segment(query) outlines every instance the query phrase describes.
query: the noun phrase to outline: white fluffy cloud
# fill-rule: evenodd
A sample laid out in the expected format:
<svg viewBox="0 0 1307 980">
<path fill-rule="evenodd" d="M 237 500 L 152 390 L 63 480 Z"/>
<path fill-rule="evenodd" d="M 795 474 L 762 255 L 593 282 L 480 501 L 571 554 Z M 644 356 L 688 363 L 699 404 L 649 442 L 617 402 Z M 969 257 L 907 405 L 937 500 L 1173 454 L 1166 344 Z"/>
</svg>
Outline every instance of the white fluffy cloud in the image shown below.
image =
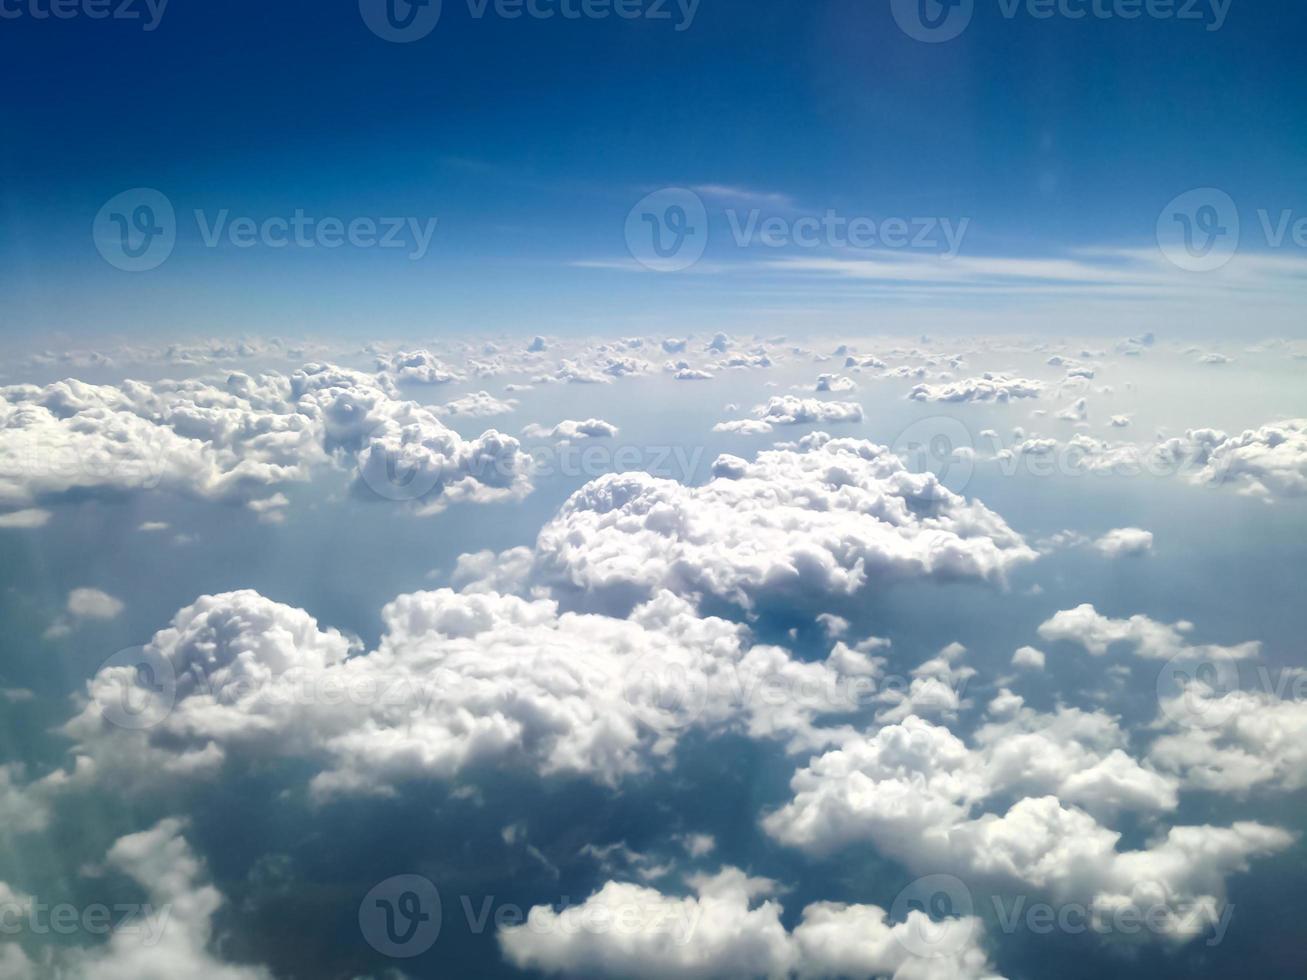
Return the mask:
<svg viewBox="0 0 1307 980">
<path fill-rule="evenodd" d="M 914 387 L 909 395 L 912 400 L 930 402 L 1007 402 L 1014 399 L 1038 398 L 1044 388 L 1043 382 L 991 373 L 986 373 L 982 376 L 938 384 L 921 383 Z"/>
<path fill-rule="evenodd" d="M 1173 457 L 1191 457 L 1201 468 L 1195 477 L 1198 481 L 1214 484 L 1232 484 L 1247 493 L 1268 497 L 1281 496 L 1300 496 L 1307 493 L 1307 419 L 1292 419 L 1271 424 L 1233 436 L 1211 429 L 1190 430 L 1185 437 L 1168 441 L 1159 451 Z"/>
<path fill-rule="evenodd" d="M 445 417 L 454 417 L 477 418 L 512 413 L 517 409 L 518 402 L 512 399 L 502 400 L 482 390 L 448 402 L 435 409 L 436 414 Z"/>
<path fill-rule="evenodd" d="M 1093 656 L 1104 656 L 1113 645 L 1122 644 L 1132 647 L 1134 654 L 1144 659 L 1169 660 L 1183 656 L 1196 660 L 1239 660 L 1256 656 L 1262 647 L 1259 641 L 1251 641 L 1231 646 L 1205 645 L 1189 645 L 1184 637 L 1195 629 L 1193 623 L 1182 621 L 1168 625 L 1138 613 L 1125 620 L 1112 619 L 1097 612 L 1092 604 L 1084 604 L 1074 609 L 1060 611 L 1039 626 L 1038 633 L 1044 640 L 1077 643 Z"/>
<path fill-rule="evenodd" d="M 820 423 L 860 422 L 863 418 L 862 406 L 852 402 L 826 401 L 815 399 L 804 399 L 789 395 L 772 397 L 767 404 L 758 408 L 755 412 L 761 420 L 776 425 L 790 425 Z"/>
<path fill-rule="evenodd" d="M 396 398 L 387 378 L 320 364 L 310 364 L 289 376 L 269 374 L 256 377 L 235 372 L 216 384 L 204 380 L 132 382 L 110 387 L 66 380 L 43 387 L 25 385 L 0 389 L 0 507 L 25 508 L 33 502 L 75 490 L 139 491 L 160 488 L 210 499 L 249 500 L 266 496 L 269 486 L 308 479 L 313 469 L 334 459 L 358 468 L 362 484 L 394 499 L 422 499 L 426 503 L 460 500 L 483 501 L 519 497 L 530 489 L 529 466 L 516 441 L 491 430 L 475 440 L 465 440 L 443 425 L 431 409 Z"/>
<path fill-rule="evenodd" d="M 1154 543 L 1154 535 L 1150 532 L 1137 528 L 1121 528 L 1111 530 L 1094 542 L 1094 547 L 1105 556 L 1112 558 L 1140 556 L 1151 551 Z"/>
<path fill-rule="evenodd" d="M 200 598 L 156 635 L 137 660 L 110 663 L 90 681 L 86 706 L 64 729 L 76 742 L 73 780 L 107 780 L 119 785 L 216 774 L 226 762 L 247 756 L 292 755 L 317 761 L 320 771 L 312 786 L 317 795 L 390 792 L 409 779 L 451 779 L 480 764 L 516 765 L 543 775 L 578 775 L 609 783 L 661 763 L 685 729 L 736 730 L 797 745 L 823 745 L 839 735 L 817 729 L 816 718 L 858 708 L 856 686 L 878 677 L 882 662 L 840 644 L 826 662 L 801 663 L 778 647 L 751 646 L 745 628 L 721 619 L 699 617 L 685 600 L 664 592 L 625 619 L 560 612 L 552 600 L 441 590 L 401 596 L 382 610 L 385 632 L 377 649 L 364 654 L 336 630 L 322 629 L 308 614 L 248 591 Z M 135 705 L 132 717 L 123 719 L 124 704 Z"/>
<path fill-rule="evenodd" d="M 447 365 L 428 350 L 421 349 L 413 351 L 404 351 L 396 353 L 387 358 L 378 358 L 377 367 L 384 373 L 398 382 L 418 384 L 445 384 L 462 379 L 462 375 Z"/>
<path fill-rule="evenodd" d="M 1162 705 L 1164 732 L 1150 747 L 1149 760 L 1161 770 L 1178 775 L 1189 788 L 1243 796 L 1256 788 L 1276 792 L 1294 792 L 1307 787 L 1307 704 L 1301 698 L 1307 676 L 1299 671 L 1284 680 L 1293 685 L 1293 699 L 1286 699 L 1271 691 L 1247 690 L 1219 691 L 1199 677 L 1190 678 L 1180 689 L 1164 693 Z"/>
<path fill-rule="evenodd" d="M 610 881 L 583 903 L 557 912 L 546 905 L 532 908 L 525 923 L 501 928 L 497 936 L 506 959 L 516 967 L 569 976 L 618 976 L 650 980 L 734 978 L 887 978 L 891 980 L 997 980 L 982 947 L 983 924 L 970 916 L 945 919 L 928 927 L 944 948 L 925 956 L 912 935 L 926 915 L 914 910 L 905 922 L 891 924 L 885 911 L 877 906 L 816 903 L 805 907 L 800 923 L 790 932 L 782 925 L 776 883 L 727 867 L 715 874 L 690 877 L 690 895 L 672 896 L 649 887 Z"/>
<path fill-rule="evenodd" d="M 147 905 L 128 927 L 115 930 L 102 946 L 52 948 L 35 960 L 16 944 L 0 944 L 0 975 L 10 980 L 172 980 L 179 977 L 203 977 L 218 980 L 271 980 L 272 974 L 262 967 L 232 965 L 219 960 L 210 950 L 214 917 L 224 903 L 224 898 L 212 885 L 204 883 L 204 867 L 182 835 L 183 822 L 168 818 L 147 831 L 122 837 L 113 844 L 105 860 L 108 866 L 134 880 L 146 893 Z"/>
<path fill-rule="evenodd" d="M 1042 651 L 1030 646 L 1023 646 L 1014 653 L 1012 660 L 1014 666 L 1036 671 L 1041 671 L 1045 668 L 1046 656 Z"/>
<path fill-rule="evenodd" d="M 1099 916 L 1127 907 L 1156 915 L 1158 936 L 1185 943 L 1220 916 L 1228 874 L 1246 870 L 1251 859 L 1283 851 L 1293 838 L 1281 829 L 1240 822 L 1231 827 L 1174 827 L 1142 850 L 1118 851 L 1120 834 L 1103 825 L 1091 812 L 1105 816 L 1126 808 L 1155 814 L 1175 807 L 1176 781 L 1140 765 L 1122 750 L 1123 736 L 1112 718 L 1063 708 L 1049 717 L 1018 708 L 1013 717 L 980 729 L 975 750 L 947 731 L 914 717 L 820 756 L 792 778 L 793 800 L 764 819 L 764 828 L 782 842 L 822 855 L 863 840 L 920 873 L 947 868 L 966 879 L 1005 890 L 1034 891 L 1060 903 L 1079 903 Z M 973 816 L 973 809 L 987 798 L 1018 797 L 1005 812 Z"/>
<path fill-rule="evenodd" d="M 572 440 L 615 437 L 619 431 L 618 426 L 601 419 L 592 418 L 584 420 L 564 420 L 551 428 L 537 424 L 528 425 L 522 432 L 525 437 L 533 439 L 555 439 Z"/>
<path fill-rule="evenodd" d="M 980 502 L 970 502 L 943 487 L 931 473 L 913 474 L 888 449 L 862 440 L 834 439 L 819 433 L 803 439 L 797 447 L 761 452 L 754 463 L 728 454 L 715 461 L 712 481 L 696 488 L 638 473 L 605 476 L 580 489 L 540 532 L 536 547 L 542 580 L 564 587 L 629 599 L 647 597 L 664 587 L 682 595 L 710 594 L 749 605 L 764 595 L 851 595 L 865 587 L 921 577 L 1002 583 L 1009 569 L 1036 557 L 1019 534 Z"/>
<path fill-rule="evenodd" d="M 67 611 L 72 615 L 79 618 L 104 619 L 114 619 L 126 608 L 120 600 L 98 589 L 92 588 L 77 588 L 70 592 L 66 605 Z"/>
</svg>

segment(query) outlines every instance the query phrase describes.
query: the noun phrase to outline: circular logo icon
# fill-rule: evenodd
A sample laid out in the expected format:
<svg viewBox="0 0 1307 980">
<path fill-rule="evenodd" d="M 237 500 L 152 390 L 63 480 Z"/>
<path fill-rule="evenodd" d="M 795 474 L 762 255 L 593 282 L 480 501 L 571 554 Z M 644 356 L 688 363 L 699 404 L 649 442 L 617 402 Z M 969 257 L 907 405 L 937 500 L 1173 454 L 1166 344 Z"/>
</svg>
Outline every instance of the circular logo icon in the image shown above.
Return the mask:
<svg viewBox="0 0 1307 980">
<path fill-rule="evenodd" d="M 1181 655 L 1168 662 L 1159 673 L 1157 680 L 1157 695 L 1162 712 L 1174 723 L 1188 728 L 1212 728 L 1222 726 L 1240 711 L 1237 699 L 1226 697 L 1240 690 L 1240 679 L 1237 663 L 1229 660 L 1196 660 L 1188 655 Z"/>
<path fill-rule="evenodd" d="M 958 419 L 948 416 L 932 416 L 913 423 L 896 438 L 890 448 L 893 453 L 901 458 L 909 470 L 915 473 L 932 473 L 937 479 L 937 486 L 959 494 L 963 492 L 973 476 L 975 467 L 974 441 L 968 427 Z"/>
<path fill-rule="evenodd" d="M 410 874 L 391 877 L 371 889 L 360 904 L 358 916 L 360 931 L 369 945 L 384 956 L 400 959 L 416 957 L 429 950 L 437 940 L 442 927 L 442 905 L 437 887 L 425 877 Z"/>
<path fill-rule="evenodd" d="M 383 40 L 395 43 L 410 43 L 423 39 L 435 29 L 442 13 L 442 0 L 359 0 L 359 8 L 363 21 L 372 32 Z"/>
<path fill-rule="evenodd" d="M 630 210 L 625 225 L 625 237 L 629 252 L 640 264 L 655 271 L 666 272 L 682 271 L 696 264 L 704 254 L 708 241 L 708 215 L 702 199 L 695 192 L 682 188 L 666 188 L 647 195 Z"/>
<path fill-rule="evenodd" d="M 434 489 L 441 480 L 442 468 L 422 441 L 420 428 L 416 426 L 402 427 L 392 422 L 386 422 L 374 429 L 358 456 L 359 473 L 363 483 L 381 498 L 393 501 L 411 501 L 421 499 Z"/>
<path fill-rule="evenodd" d="M 891 0 L 891 7 L 894 19 L 902 31 L 913 39 L 928 43 L 940 43 L 955 39 L 968 27 L 974 14 L 975 0 Z"/>
<path fill-rule="evenodd" d="M 156 189 L 136 188 L 116 195 L 102 206 L 93 223 L 93 240 L 101 256 L 113 267 L 130 272 L 145 272 L 156 268 L 168 259 L 175 247 L 177 230 L 175 211 L 169 199 Z"/>
<path fill-rule="evenodd" d="M 120 651 L 102 663 L 93 681 L 93 695 L 103 717 L 111 724 L 128 730 L 146 730 L 159 724 L 169 715 L 176 701 L 177 691 L 176 672 L 171 662 L 154 647 L 132 647 Z"/>
<path fill-rule="evenodd" d="M 640 659 L 623 677 L 623 696 L 641 722 L 656 731 L 666 733 L 684 730 L 700 719 L 707 705 L 707 680 L 703 672 L 685 659 L 660 655 L 650 655 Z"/>
<path fill-rule="evenodd" d="M 1165 257 L 1178 268 L 1192 272 L 1209 272 L 1222 268 L 1233 258 L 1239 246 L 1241 231 L 1238 208 L 1229 194 L 1216 188 L 1200 188 L 1182 194 L 1169 203 L 1159 217 L 1156 231 L 1158 244 Z"/>
<path fill-rule="evenodd" d="M 938 958 L 956 955 L 970 944 L 976 924 L 971 918 L 974 906 L 971 892 L 961 880 L 952 875 L 938 874 L 916 879 L 898 894 L 891 908 L 891 920 L 904 923 L 905 928 L 894 930 L 899 943 L 911 955 L 922 958 Z"/>
</svg>

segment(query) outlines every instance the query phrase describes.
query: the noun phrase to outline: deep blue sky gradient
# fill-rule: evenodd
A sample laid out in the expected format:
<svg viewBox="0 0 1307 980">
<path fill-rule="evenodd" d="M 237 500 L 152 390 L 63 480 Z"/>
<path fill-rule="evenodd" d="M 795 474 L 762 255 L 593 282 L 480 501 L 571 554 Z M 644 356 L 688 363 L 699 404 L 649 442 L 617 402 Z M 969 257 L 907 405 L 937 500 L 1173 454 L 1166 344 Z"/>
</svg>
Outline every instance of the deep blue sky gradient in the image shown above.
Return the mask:
<svg viewBox="0 0 1307 980">
<path fill-rule="evenodd" d="M 980 0 L 971 26 L 957 41 L 923 45 L 898 30 L 886 0 L 766 3 L 703 0 L 688 31 L 669 22 L 471 18 L 465 0 L 449 0 L 432 35 L 408 46 L 384 42 L 366 30 L 356 3 L 172 1 L 153 33 L 130 21 L 0 19 L 0 329 L 7 333 L 379 331 L 388 327 L 564 329 L 651 323 L 673 280 L 573 267 L 571 262 L 624 258 L 623 222 L 645 191 L 668 185 L 720 184 L 787 196 L 804 212 L 970 217 L 969 255 L 1042 256 L 1087 246 L 1151 247 L 1158 212 L 1176 194 L 1197 186 L 1218 186 L 1237 199 L 1248 223 L 1258 207 L 1307 215 L 1306 7 L 1286 0 L 1234 0 L 1221 31 L 1193 22 L 1003 18 L 996 0 Z M 152 274 L 124 275 L 99 259 L 89 224 L 107 198 L 137 185 L 159 188 L 185 217 L 195 208 L 261 217 L 278 214 L 439 216 L 436 246 L 422 263 L 364 250 L 203 249 L 184 228 L 174 258 Z M 730 308 L 732 295 L 678 276 L 673 290 L 694 292 L 704 310 Z"/>
</svg>

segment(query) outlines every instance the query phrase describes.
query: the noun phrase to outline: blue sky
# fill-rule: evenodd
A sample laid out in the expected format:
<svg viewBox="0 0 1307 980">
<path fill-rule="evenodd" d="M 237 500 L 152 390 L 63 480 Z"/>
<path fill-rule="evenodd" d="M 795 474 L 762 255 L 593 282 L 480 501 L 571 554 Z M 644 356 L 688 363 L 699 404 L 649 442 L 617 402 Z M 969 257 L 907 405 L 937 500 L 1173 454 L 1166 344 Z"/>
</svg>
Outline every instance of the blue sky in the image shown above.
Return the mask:
<svg viewBox="0 0 1307 980">
<path fill-rule="evenodd" d="M 1254 275 L 1258 302 L 1301 286 L 1301 246 L 1268 244 L 1258 215 L 1307 217 L 1301 174 L 1307 161 L 1299 38 L 1307 13 L 1290 3 L 1232 3 L 1216 31 L 1210 3 L 1194 5 L 1206 20 L 1039 17 L 983 1 L 959 38 L 924 44 L 898 28 L 888 3 L 772 4 L 703 0 L 692 13 L 669 2 L 666 19 L 509 19 L 446 0 L 434 31 L 412 44 L 387 43 L 368 30 L 356 4 L 166 4 L 154 30 L 142 0 L 141 20 L 35 19 L 27 0 L 0 27 L 0 57 L 11 93 L 0 112 L 6 138 L 0 152 L 0 326 L 9 336 L 314 331 L 392 335 L 474 329 L 639 330 L 669 317 L 690 327 L 799 332 L 814 325 L 951 329 L 1010 320 L 1032 328 L 1055 317 L 1082 331 L 1105 318 L 1140 326 L 1176 310 L 1159 303 L 1212 283 L 1194 274 L 1177 275 L 1114 308 L 1105 289 L 1087 312 L 1059 287 L 1051 308 L 1018 290 L 977 297 L 976 283 L 1009 282 L 991 266 L 968 271 L 962 295 L 920 289 L 915 277 L 872 290 L 845 270 L 799 271 L 767 260 L 838 253 L 732 247 L 724 210 L 760 207 L 765 214 L 967 219 L 964 259 L 1067 257 L 1082 249 L 1137 250 L 1155 260 L 1157 217 L 1177 194 L 1202 186 L 1228 193 L 1243 221 L 1241 253 L 1224 271 Z M 430 249 L 418 261 L 389 250 L 205 246 L 193 211 L 263 220 L 276 216 L 437 218 Z M 706 198 L 714 242 L 698 268 L 672 275 L 611 267 L 630 260 L 623 234 L 627 213 L 644 194 L 662 187 L 715 188 Z M 88 229 L 106 200 L 137 186 L 161 190 L 179 214 L 177 247 L 164 266 L 128 275 L 102 261 Z M 1212 332 L 1245 307 L 1237 294 L 1204 302 L 1174 325 Z M 1300 319 L 1294 309 L 1268 309 L 1261 320 L 1282 333 Z M 1265 255 L 1292 265 L 1268 271 L 1256 264 Z M 1041 271 L 1041 285 L 1067 285 Z"/>
</svg>

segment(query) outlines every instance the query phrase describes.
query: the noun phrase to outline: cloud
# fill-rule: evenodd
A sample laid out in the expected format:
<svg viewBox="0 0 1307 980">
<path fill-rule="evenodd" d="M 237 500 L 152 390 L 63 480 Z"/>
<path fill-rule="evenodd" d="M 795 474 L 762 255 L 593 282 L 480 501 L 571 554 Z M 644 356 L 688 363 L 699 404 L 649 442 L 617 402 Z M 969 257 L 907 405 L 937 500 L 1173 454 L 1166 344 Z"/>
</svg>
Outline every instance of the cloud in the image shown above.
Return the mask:
<svg viewBox="0 0 1307 980">
<path fill-rule="evenodd" d="M 1063 708 L 1048 716 L 1020 708 L 1011 718 L 980 729 L 975 750 L 944 729 L 913 717 L 815 758 L 792 779 L 793 800 L 764 818 L 763 827 L 781 842 L 821 856 L 863 841 L 920 874 L 948 868 L 964 879 L 1023 894 L 1033 891 L 1058 902 L 1083 904 L 1096 918 L 1126 907 L 1157 917 L 1156 936 L 1175 943 L 1187 942 L 1220 917 L 1227 875 L 1247 869 L 1251 859 L 1280 852 L 1293 841 L 1285 831 L 1252 823 L 1237 823 L 1231 827 L 1174 827 L 1140 850 L 1117 850 L 1121 835 L 1100 823 L 1090 811 L 1105 817 L 1124 809 L 1158 814 L 1176 807 L 1176 781 L 1139 765 L 1120 748 L 1125 739 L 1115 721 L 1104 715 Z M 1014 794 L 1018 799 L 1004 812 L 973 816 L 974 808 L 987 797 L 1000 801 Z"/>
<path fill-rule="evenodd" d="M 619 432 L 618 426 L 601 419 L 591 418 L 586 420 L 565 420 L 550 428 L 534 423 L 524 428 L 523 433 L 524 437 L 534 439 L 555 439 L 570 440 L 608 438 L 615 437 Z"/>
<path fill-rule="evenodd" d="M 890 450 L 866 441 L 833 438 L 820 433 L 805 437 L 796 448 L 762 451 L 753 462 L 725 454 L 714 463 L 712 480 L 696 488 L 638 473 L 612 474 L 579 489 L 539 534 L 536 546 L 540 583 L 629 602 L 667 588 L 680 595 L 708 594 L 750 606 L 765 597 L 853 595 L 864 588 L 919 578 L 1003 583 L 1009 569 L 1035 558 L 1033 550 L 996 514 L 945 489 L 931 473 L 911 474 Z"/>
<path fill-rule="evenodd" d="M 759 406 L 754 413 L 762 420 L 772 424 L 787 425 L 823 423 L 860 422 L 863 418 L 863 409 L 858 403 L 819 400 L 815 399 L 800 399 L 794 395 L 772 397 L 765 406 Z"/>
<path fill-rule="evenodd" d="M 1087 420 L 1089 416 L 1088 403 L 1087 399 L 1083 398 L 1079 398 L 1071 405 L 1057 413 L 1056 417 L 1060 420 L 1075 422 L 1082 422 Z"/>
<path fill-rule="evenodd" d="M 85 706 L 63 729 L 75 741 L 73 778 L 125 786 L 216 776 L 225 765 L 271 756 L 303 757 L 319 765 L 311 787 L 319 798 L 342 794 L 390 794 L 408 780 L 451 780 L 482 765 L 511 766 L 542 776 L 578 776 L 607 784 L 666 763 L 681 733 L 695 728 L 713 734 L 729 730 L 803 746 L 824 745 L 841 733 L 818 730 L 815 719 L 857 708 L 855 682 L 877 677 L 881 663 L 840 645 L 826 662 L 802 663 L 778 647 L 752 644 L 747 629 L 721 619 L 700 617 L 685 600 L 664 592 L 626 618 L 561 612 L 553 600 L 444 590 L 402 595 L 381 611 L 385 631 L 377 648 L 365 653 L 336 630 L 321 628 L 309 614 L 248 591 L 203 597 L 183 610 L 141 650 L 140 662 L 112 661 L 88 683 Z"/>
<path fill-rule="evenodd" d="M 288 376 L 232 374 L 217 384 L 201 380 L 124 383 L 114 388 L 64 380 L 45 387 L 19 386 L 0 389 L 0 507 L 25 507 L 35 501 L 77 490 L 127 492 L 163 489 L 208 499 L 246 501 L 266 497 L 269 486 L 308 480 L 316 468 L 334 461 L 358 468 L 360 488 L 392 499 L 415 500 L 430 510 L 457 500 L 484 502 L 519 498 L 530 490 L 529 463 L 516 441 L 491 430 L 469 441 L 444 426 L 429 408 L 395 398 L 387 379 L 324 364 L 310 364 Z"/>
<path fill-rule="evenodd" d="M 147 831 L 122 837 L 113 844 L 105 858 L 108 866 L 134 880 L 145 892 L 147 903 L 129 925 L 117 928 L 103 945 L 92 947 L 58 947 L 40 964 L 32 961 L 16 944 L 0 944 L 0 968 L 6 978 L 76 977 L 80 980 L 172 980 L 177 977 L 203 977 L 218 980 L 271 980 L 272 974 L 262 967 L 233 965 L 217 959 L 210 949 L 214 936 L 214 919 L 226 901 L 212 885 L 204 883 L 204 867 L 182 835 L 184 823 L 168 818 Z"/>
<path fill-rule="evenodd" d="M 70 592 L 66 605 L 67 611 L 76 618 L 107 619 L 116 618 L 125 608 L 121 601 L 100 590 L 92 588 L 77 588 Z"/>
<path fill-rule="evenodd" d="M 1135 557 L 1149 553 L 1153 549 L 1154 535 L 1150 532 L 1137 528 L 1121 528 L 1112 530 L 1095 541 L 1094 546 L 1099 552 L 1110 558 Z"/>
<path fill-rule="evenodd" d="M 934 385 L 926 383 L 919 384 L 913 388 L 908 397 L 913 400 L 931 402 L 1007 402 L 1014 399 L 1038 398 L 1045 387 L 1042 382 L 987 373 L 982 376 Z"/>
<path fill-rule="evenodd" d="M 1298 696 L 1286 700 L 1270 691 L 1218 691 L 1197 676 L 1177 691 L 1167 693 L 1162 700 L 1162 722 L 1165 732 L 1150 746 L 1149 759 L 1161 770 L 1177 775 L 1188 788 L 1242 796 L 1255 789 L 1287 794 L 1307 787 L 1307 704 Z M 1293 682 L 1295 695 L 1301 695 L 1307 675 L 1295 670 L 1284 680 Z"/>
<path fill-rule="evenodd" d="M 1045 666 L 1046 657 L 1042 651 L 1030 646 L 1023 646 L 1014 653 L 1012 660 L 1014 666 L 1036 671 L 1042 671 Z"/>
<path fill-rule="evenodd" d="M 1194 478 L 1197 482 L 1234 485 L 1243 492 L 1269 498 L 1307 495 L 1307 419 L 1292 419 L 1268 425 L 1233 436 L 1211 429 L 1191 430 L 1185 437 L 1168 441 L 1159 451 L 1173 458 L 1183 457 L 1193 459 L 1201 469 Z"/>
<path fill-rule="evenodd" d="M 823 374 L 818 377 L 815 389 L 819 393 L 827 393 L 853 391 L 858 387 L 852 378 L 830 374 Z"/>
<path fill-rule="evenodd" d="M 978 918 L 953 917 L 925 926 L 926 915 L 914 910 L 906 922 L 891 924 L 885 911 L 877 906 L 817 903 L 807 906 L 793 932 L 781 923 L 782 908 L 775 898 L 777 883 L 748 876 L 737 868 L 725 867 L 716 874 L 690 877 L 690 895 L 669 895 L 646 886 L 610 881 L 583 903 L 558 912 L 547 906 L 532 907 L 525 923 L 502 927 L 497 934 L 505 959 L 518 968 L 572 976 L 619 976 L 651 980 L 769 977 L 819 978 L 880 977 L 902 980 L 976 980 L 995 976 L 979 943 L 984 927 Z M 947 943 L 933 955 L 915 955 L 913 933 L 925 928 Z"/>
<path fill-rule="evenodd" d="M 434 385 L 444 384 L 462 380 L 462 375 L 441 361 L 429 351 L 422 349 L 412 351 L 401 351 L 387 358 L 379 358 L 376 365 L 381 372 L 397 382 L 404 383 Z"/>
<path fill-rule="evenodd" d="M 712 431 L 722 433 L 729 433 L 741 435 L 763 435 L 773 432 L 773 426 L 768 422 L 755 419 L 744 419 L 720 422 L 714 425 Z"/>
<path fill-rule="evenodd" d="M 1255 656 L 1260 652 L 1261 642 L 1251 641 L 1232 646 L 1202 645 L 1194 646 L 1187 643 L 1184 636 L 1194 629 L 1193 623 L 1182 621 L 1168 626 L 1139 613 L 1125 620 L 1114 620 L 1097 612 L 1092 604 L 1084 604 L 1074 609 L 1060 611 L 1038 627 L 1039 637 L 1051 641 L 1061 641 L 1079 644 L 1093 656 L 1104 656 L 1113 645 L 1124 644 L 1131 646 L 1135 655 L 1145 659 L 1168 660 L 1183 656 L 1196 660 L 1240 660 Z"/>
<path fill-rule="evenodd" d="M 460 417 L 477 418 L 515 412 L 519 403 L 515 399 L 501 400 L 482 390 L 444 404 L 435 409 L 436 414 L 445 417 Z"/>
<path fill-rule="evenodd" d="M 42 527 L 47 523 L 52 515 L 50 511 L 43 509 L 31 508 L 0 515 L 0 529 L 32 529 Z"/>
</svg>

